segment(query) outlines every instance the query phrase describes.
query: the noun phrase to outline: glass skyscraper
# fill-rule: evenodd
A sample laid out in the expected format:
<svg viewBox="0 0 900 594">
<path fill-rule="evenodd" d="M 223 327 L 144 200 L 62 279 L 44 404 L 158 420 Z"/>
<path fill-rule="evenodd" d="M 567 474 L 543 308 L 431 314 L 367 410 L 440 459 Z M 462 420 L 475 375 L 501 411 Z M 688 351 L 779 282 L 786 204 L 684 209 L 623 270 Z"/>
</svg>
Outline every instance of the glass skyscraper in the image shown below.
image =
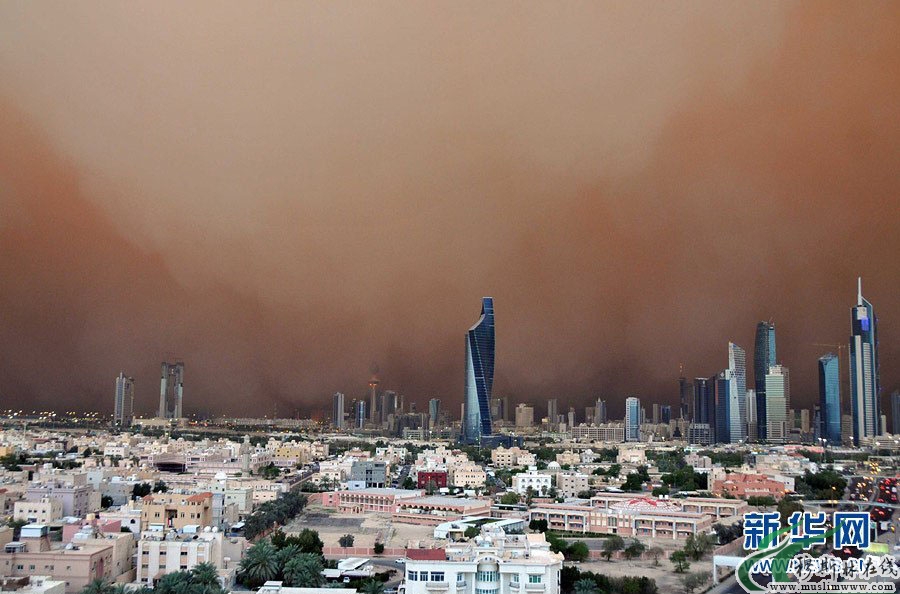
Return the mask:
<svg viewBox="0 0 900 594">
<path fill-rule="evenodd" d="M 695 378 L 693 382 L 694 393 L 693 400 L 693 422 L 695 423 L 715 425 L 714 398 L 715 377 L 710 379 L 704 378 Z"/>
<path fill-rule="evenodd" d="M 471 443 L 481 442 L 481 438 L 492 435 L 492 423 L 490 411 L 490 405 L 494 372 L 495 340 L 495 325 L 493 299 L 485 296 L 482 300 L 481 316 L 476 324 L 469 329 L 466 339 L 466 369 L 464 439 Z"/>
<path fill-rule="evenodd" d="M 857 305 L 851 309 L 850 367 L 851 407 L 853 422 L 853 442 L 858 446 L 863 438 L 880 435 L 880 396 L 877 328 L 877 320 L 872 304 L 863 297 L 861 289 L 861 279 L 858 280 Z"/>
<path fill-rule="evenodd" d="M 839 358 L 833 352 L 818 358 L 819 384 L 819 427 L 820 437 L 835 445 L 841 445 L 841 413 L 840 390 L 840 367 Z"/>
<path fill-rule="evenodd" d="M 625 441 L 632 442 L 640 441 L 640 424 L 641 408 L 639 399 L 635 397 L 627 397 L 625 405 Z"/>
<path fill-rule="evenodd" d="M 133 419 L 134 379 L 125 375 L 124 372 L 120 372 L 115 382 L 114 424 L 121 426 L 131 426 Z"/>
<path fill-rule="evenodd" d="M 757 435 L 752 437 L 756 437 L 760 440 L 767 440 L 767 423 L 765 377 L 770 367 L 776 364 L 776 339 L 774 323 L 761 321 L 757 323 L 754 354 L 754 375 L 755 403 L 749 403 L 756 408 Z"/>
<path fill-rule="evenodd" d="M 789 369 L 780 365 L 772 365 L 766 375 L 766 402 L 768 434 L 768 439 L 773 442 L 784 443 L 790 434 L 793 425 L 788 420 L 788 411 L 790 398 Z"/>
<path fill-rule="evenodd" d="M 747 438 L 746 431 L 746 394 L 747 390 L 746 383 L 746 354 L 744 349 L 730 341 L 728 345 L 729 353 L 729 369 L 731 373 L 732 380 L 730 384 L 730 391 L 728 401 L 729 412 L 728 417 L 730 443 L 737 443 L 743 441 Z"/>
</svg>

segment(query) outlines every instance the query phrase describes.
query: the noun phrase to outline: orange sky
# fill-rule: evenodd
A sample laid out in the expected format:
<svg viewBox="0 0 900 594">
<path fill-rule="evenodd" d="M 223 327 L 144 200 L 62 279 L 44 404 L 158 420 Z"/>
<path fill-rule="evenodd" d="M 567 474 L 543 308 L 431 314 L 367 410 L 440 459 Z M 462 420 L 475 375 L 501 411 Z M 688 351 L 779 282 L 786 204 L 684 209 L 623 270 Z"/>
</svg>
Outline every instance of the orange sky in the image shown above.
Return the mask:
<svg viewBox="0 0 900 594">
<path fill-rule="evenodd" d="M 755 321 L 773 317 L 778 327 L 779 357 L 791 370 L 795 403 L 811 407 L 816 390 L 816 343 L 846 342 L 857 274 L 880 317 L 884 396 L 899 385 L 900 193 L 900 9 L 895 3 L 709 3 L 682 3 L 268 3 L 188 3 L 118 4 L 5 2 L 0 8 L 0 401 L 22 405 L 110 409 L 113 379 L 120 369 L 136 376 L 139 410 L 155 407 L 159 360 L 173 352 L 186 360 L 186 408 L 240 414 L 310 412 L 338 389 L 353 397 L 363 393 L 371 363 L 378 362 L 383 384 L 420 403 L 437 396 L 456 406 L 462 397 L 465 330 L 476 320 L 482 294 L 496 299 L 498 346 L 495 391 L 517 402 L 559 397 L 562 406 L 608 397 L 616 415 L 626 395 L 674 403 L 679 362 L 690 375 L 711 375 L 727 364 L 726 342 L 733 339 L 751 352 Z"/>
</svg>

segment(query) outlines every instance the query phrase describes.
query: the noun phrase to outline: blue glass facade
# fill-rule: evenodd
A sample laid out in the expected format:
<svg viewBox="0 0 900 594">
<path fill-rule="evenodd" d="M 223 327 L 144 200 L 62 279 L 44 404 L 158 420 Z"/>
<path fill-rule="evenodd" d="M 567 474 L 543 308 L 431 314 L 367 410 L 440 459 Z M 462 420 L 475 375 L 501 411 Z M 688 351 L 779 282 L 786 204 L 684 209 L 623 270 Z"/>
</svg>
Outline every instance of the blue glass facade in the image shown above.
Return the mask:
<svg viewBox="0 0 900 594">
<path fill-rule="evenodd" d="M 731 443 L 731 408 L 729 405 L 729 400 L 731 395 L 733 382 L 731 371 L 726 369 L 718 374 L 715 378 L 714 391 L 714 403 L 713 407 L 715 416 L 715 421 L 714 425 L 715 429 L 714 439 L 716 443 Z"/>
<path fill-rule="evenodd" d="M 743 348 L 729 341 L 729 371 L 731 372 L 730 395 L 728 399 L 729 413 L 729 433 L 730 443 L 738 443 L 744 441 L 747 437 L 746 408 L 747 404 L 746 399 L 747 394 L 746 383 L 746 354 Z"/>
<path fill-rule="evenodd" d="M 880 396 L 877 328 L 877 321 L 872 304 L 862 296 L 860 279 L 859 284 L 857 305 L 851 309 L 850 368 L 851 402 L 854 444 L 859 445 L 861 439 L 875 436 L 881 433 L 880 426 Z"/>
<path fill-rule="evenodd" d="M 751 436 L 763 440 L 767 439 L 765 378 L 769 368 L 776 364 L 776 340 L 774 322 L 760 322 L 757 324 L 754 354 L 754 387 L 756 391 L 756 402 L 757 436 Z"/>
<path fill-rule="evenodd" d="M 466 339 L 466 376 L 465 415 L 463 434 L 465 440 L 473 443 L 480 442 L 482 438 L 492 434 L 492 425 L 490 407 L 494 370 L 495 342 L 495 328 L 493 298 L 485 296 L 482 300 L 481 316 L 476 324 L 469 329 Z"/>
<path fill-rule="evenodd" d="M 819 383 L 819 408 L 820 436 L 832 444 L 841 445 L 841 414 L 840 391 L 840 369 L 839 360 L 836 355 L 830 353 L 818 359 Z"/>
<path fill-rule="evenodd" d="M 712 427 L 715 427 L 714 391 L 716 378 L 714 377 L 709 379 L 705 378 L 695 378 L 693 384 L 694 391 L 693 402 L 693 423 L 708 424 Z"/>
<path fill-rule="evenodd" d="M 635 397 L 627 397 L 625 405 L 625 441 L 634 442 L 640 441 L 641 408 L 639 399 Z"/>
</svg>

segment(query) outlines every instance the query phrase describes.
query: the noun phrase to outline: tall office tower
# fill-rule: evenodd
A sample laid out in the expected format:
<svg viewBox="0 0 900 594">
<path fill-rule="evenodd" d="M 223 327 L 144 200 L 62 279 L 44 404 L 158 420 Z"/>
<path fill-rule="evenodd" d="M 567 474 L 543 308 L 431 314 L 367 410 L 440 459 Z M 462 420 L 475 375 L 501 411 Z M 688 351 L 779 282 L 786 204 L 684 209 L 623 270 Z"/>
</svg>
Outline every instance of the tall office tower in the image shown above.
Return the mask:
<svg viewBox="0 0 900 594">
<path fill-rule="evenodd" d="M 714 427 L 715 423 L 714 395 L 715 385 L 715 377 L 711 378 L 694 378 L 693 387 L 693 411 L 692 418 L 694 423 L 703 424 L 708 424 Z"/>
<path fill-rule="evenodd" d="M 777 363 L 776 354 L 776 341 L 775 326 L 773 322 L 762 321 L 757 324 L 754 351 L 754 386 L 756 393 L 756 399 L 757 437 L 761 442 L 767 439 L 767 417 L 766 408 L 765 377 L 769 368 Z"/>
<path fill-rule="evenodd" d="M 672 421 L 671 410 L 671 405 L 663 405 L 659 407 L 660 417 L 660 422 L 664 424 L 668 424 Z"/>
<path fill-rule="evenodd" d="M 570 407 L 567 416 L 567 426 L 569 430 L 575 425 L 576 419 L 576 412 L 574 407 Z"/>
<path fill-rule="evenodd" d="M 681 419 L 691 420 L 690 417 L 689 404 L 692 396 L 693 386 L 683 375 L 678 379 L 679 385 L 679 414 Z M 681 370 L 683 374 L 683 366 Z"/>
<path fill-rule="evenodd" d="M 558 400 L 554 398 L 555 399 L 549 399 L 547 405 L 547 417 L 551 427 L 559 422 L 558 404 Z"/>
<path fill-rule="evenodd" d="M 755 390 L 751 389 L 747 389 L 746 406 L 746 435 L 748 436 L 748 440 L 755 440 L 758 433 L 757 429 L 758 425 L 758 420 L 756 416 L 757 411 L 756 408 Z"/>
<path fill-rule="evenodd" d="M 640 409 L 639 421 L 641 425 L 644 425 L 647 421 L 646 411 L 644 406 L 641 406 Z"/>
<path fill-rule="evenodd" d="M 132 425 L 133 417 L 134 378 L 125 376 L 124 372 L 120 372 L 115 381 L 114 425 L 125 427 Z"/>
<path fill-rule="evenodd" d="M 657 403 L 652 403 L 652 424 L 659 424 L 660 414 L 660 405 Z"/>
<path fill-rule="evenodd" d="M 738 443 L 746 440 L 746 354 L 743 348 L 729 341 L 729 368 L 732 373 L 733 382 L 730 384 L 731 392 L 729 399 L 729 407 L 730 443 Z"/>
<path fill-rule="evenodd" d="M 500 398 L 492 398 L 490 404 L 490 410 L 492 421 L 496 423 L 496 422 L 500 420 L 501 408 L 502 404 Z"/>
<path fill-rule="evenodd" d="M 436 398 L 429 399 L 429 413 L 431 425 L 431 429 L 438 427 L 440 411 L 440 399 Z"/>
<path fill-rule="evenodd" d="M 532 427 L 534 423 L 534 407 L 522 403 L 517 406 L 515 410 L 515 426 L 518 428 L 525 428 Z"/>
<path fill-rule="evenodd" d="M 379 419 L 377 418 L 378 410 L 377 402 L 378 398 L 378 392 L 379 380 L 374 374 L 368 382 L 369 396 L 369 402 L 368 406 L 369 420 L 374 423 L 378 423 Z"/>
<path fill-rule="evenodd" d="M 818 359 L 819 385 L 820 436 L 833 445 L 841 445 L 841 413 L 840 380 L 840 362 L 838 357 L 831 352 Z"/>
<path fill-rule="evenodd" d="M 822 431 L 822 416 L 820 406 L 818 405 L 814 405 L 813 414 L 813 436 L 815 441 L 817 442 L 825 437 Z"/>
<path fill-rule="evenodd" d="M 345 396 L 342 392 L 337 392 L 333 394 L 332 426 L 336 429 L 342 429 L 344 426 L 345 404 Z"/>
<path fill-rule="evenodd" d="M 159 417 L 166 419 L 179 419 L 183 417 L 183 385 L 184 363 L 179 361 L 171 364 L 166 362 L 162 362 L 161 367 L 161 382 L 159 410 Z"/>
<path fill-rule="evenodd" d="M 713 424 L 715 428 L 713 436 L 715 443 L 731 443 L 731 408 L 729 402 L 732 389 L 731 387 L 734 382 L 731 370 L 727 368 L 710 380 L 714 382 L 713 389 L 713 409 L 715 417 L 715 422 Z"/>
<path fill-rule="evenodd" d="M 383 423 L 388 420 L 390 415 L 395 415 L 399 412 L 398 407 L 399 399 L 398 395 L 395 391 L 385 390 L 382 394 L 382 411 L 381 418 Z"/>
<path fill-rule="evenodd" d="M 481 315 L 477 323 L 469 329 L 466 339 L 466 373 L 464 438 L 469 442 L 480 442 L 481 438 L 492 434 L 492 425 L 489 406 L 491 397 L 494 371 L 495 325 L 493 298 L 483 297 Z"/>
<path fill-rule="evenodd" d="M 625 441 L 632 442 L 637 442 L 641 440 L 640 433 L 640 414 L 641 408 L 639 399 L 635 397 L 627 397 L 625 405 Z"/>
<path fill-rule="evenodd" d="M 849 446 L 853 446 L 853 415 L 843 414 L 841 416 L 841 435 L 842 445 Z"/>
<path fill-rule="evenodd" d="M 850 371 L 851 405 L 853 420 L 853 442 L 858 446 L 863 438 L 873 437 L 880 434 L 880 388 L 877 327 L 877 319 L 872 304 L 862 296 L 860 277 L 858 284 L 857 304 L 852 310 L 850 348 Z"/>
<path fill-rule="evenodd" d="M 355 425 L 358 430 L 364 427 L 367 417 L 367 404 L 366 400 L 359 400 L 356 402 L 355 415 Z"/>
<path fill-rule="evenodd" d="M 592 406 L 587 406 L 584 410 L 585 418 L 584 423 L 587 425 L 591 425 L 594 421 L 595 408 Z"/>
<path fill-rule="evenodd" d="M 770 367 L 765 379 L 768 441 L 779 443 L 783 443 L 789 435 L 792 428 L 788 418 L 788 403 L 790 398 L 789 377 L 788 368 L 781 365 L 775 365 Z"/>
<path fill-rule="evenodd" d="M 891 395 L 892 425 L 892 433 L 896 435 L 900 434 L 900 390 L 895 390 Z"/>
<path fill-rule="evenodd" d="M 502 396 L 502 419 L 505 423 L 510 421 L 510 415 L 509 400 L 508 396 Z"/>
<path fill-rule="evenodd" d="M 811 426 L 810 417 L 810 413 L 809 409 L 800 409 L 800 429 L 802 434 L 809 434 Z"/>
<path fill-rule="evenodd" d="M 601 399 L 597 399 L 595 405 L 594 419 L 594 423 L 598 425 L 602 423 L 606 423 L 608 421 L 607 408 L 606 401 Z"/>
</svg>

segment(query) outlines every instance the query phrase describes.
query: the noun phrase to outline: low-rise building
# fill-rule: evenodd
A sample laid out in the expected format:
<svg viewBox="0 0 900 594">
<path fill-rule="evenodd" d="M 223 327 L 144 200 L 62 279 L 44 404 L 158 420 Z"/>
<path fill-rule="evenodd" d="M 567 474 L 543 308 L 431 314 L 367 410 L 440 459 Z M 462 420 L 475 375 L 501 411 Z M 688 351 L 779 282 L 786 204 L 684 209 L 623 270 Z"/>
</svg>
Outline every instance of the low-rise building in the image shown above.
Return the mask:
<svg viewBox="0 0 900 594">
<path fill-rule="evenodd" d="M 535 469 L 531 468 L 526 472 L 517 474 L 512 477 L 512 490 L 522 496 L 527 495 L 530 489 L 533 494 L 543 495 L 549 492 L 552 487 L 552 479 L 550 474 L 540 473 Z"/>
<path fill-rule="evenodd" d="M 62 519 L 63 515 L 62 503 L 57 499 L 45 497 L 38 501 L 20 501 L 15 503 L 13 515 L 14 520 L 32 523 L 46 524 L 56 522 Z"/>
<path fill-rule="evenodd" d="M 770 496 L 779 501 L 788 490 L 785 483 L 763 475 L 743 473 L 728 473 L 723 480 L 715 480 L 710 491 L 716 495 L 729 495 L 744 499 L 751 497 L 763 497 Z"/>
<path fill-rule="evenodd" d="M 569 498 L 578 496 L 578 494 L 589 490 L 589 478 L 586 474 L 575 472 L 561 472 L 556 475 L 557 492 L 560 496 Z"/>
<path fill-rule="evenodd" d="M 398 500 L 391 519 L 395 522 L 409 523 L 427 525 L 435 525 L 469 516 L 482 516 L 489 517 L 492 503 L 490 499 L 459 498 L 440 496 L 427 496 Z"/>
<path fill-rule="evenodd" d="M 391 513 L 395 511 L 397 502 L 406 499 L 418 498 L 423 494 L 421 490 L 408 490 L 388 488 L 373 488 L 371 489 L 362 489 L 351 491 L 337 491 L 322 493 L 322 506 L 337 509 L 343 513 L 355 513 L 355 514 L 372 512 L 379 513 Z"/>
<path fill-rule="evenodd" d="M 348 488 L 352 490 L 375 488 L 385 488 L 387 480 L 387 466 L 385 462 L 368 460 L 362 461 L 354 461 L 352 464 L 348 481 Z"/>
<path fill-rule="evenodd" d="M 482 467 L 472 462 L 449 468 L 449 482 L 454 486 L 465 488 L 470 488 L 483 487 L 486 482 L 486 473 Z"/>
<path fill-rule="evenodd" d="M 212 510 L 212 492 L 207 492 L 193 494 L 177 493 L 154 493 L 143 498 L 141 508 L 141 525 L 143 531 L 154 525 L 169 529 L 179 530 L 187 526 L 198 525 L 202 527 L 211 526 L 213 521 Z"/>
<path fill-rule="evenodd" d="M 137 548 L 137 569 L 136 581 L 143 585 L 151 586 L 164 575 L 180 571 L 188 571 L 201 563 L 210 563 L 217 568 L 222 586 L 228 588 L 233 585 L 237 567 L 247 547 L 246 540 L 240 537 L 226 537 L 220 532 L 212 528 L 202 529 L 198 526 L 186 526 L 181 531 L 169 530 L 150 530 L 142 532 Z"/>
</svg>

